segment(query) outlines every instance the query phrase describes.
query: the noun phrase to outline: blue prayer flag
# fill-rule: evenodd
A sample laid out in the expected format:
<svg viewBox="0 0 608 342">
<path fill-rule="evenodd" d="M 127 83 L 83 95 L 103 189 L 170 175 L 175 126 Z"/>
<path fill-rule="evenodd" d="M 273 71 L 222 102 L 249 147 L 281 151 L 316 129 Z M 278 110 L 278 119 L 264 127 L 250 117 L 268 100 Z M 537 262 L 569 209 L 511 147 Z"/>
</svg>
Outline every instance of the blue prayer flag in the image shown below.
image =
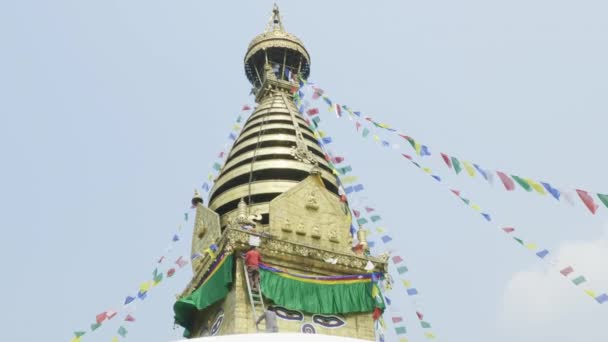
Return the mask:
<svg viewBox="0 0 608 342">
<path fill-rule="evenodd" d="M 388 147 L 390 146 L 390 143 L 387 141 L 383 140 L 382 143 L 383 146 Z"/>
<path fill-rule="evenodd" d="M 204 184 L 203 182 L 202 189 L 206 192 L 210 191 L 209 190 L 209 184 L 205 182 Z"/>
<path fill-rule="evenodd" d="M 355 115 L 360 117 L 361 115 L 361 113 L 357 111 L 354 112 Z"/>
<path fill-rule="evenodd" d="M 349 187 L 344 188 L 345 193 L 348 194 L 352 193 L 354 190 L 352 186 L 347 186 Z"/>
<path fill-rule="evenodd" d="M 144 300 L 147 296 L 147 292 L 145 292 L 139 291 L 137 296 L 138 296 L 139 299 Z"/>
<path fill-rule="evenodd" d="M 488 177 L 486 171 L 484 170 L 476 164 L 473 164 L 474 166 L 477 170 L 484 178 L 484 179 L 488 180 Z"/>
<path fill-rule="evenodd" d="M 484 213 L 480 214 L 488 221 L 491 221 L 491 218 L 489 214 Z"/>
<path fill-rule="evenodd" d="M 543 258 L 550 253 L 549 252 L 549 251 L 545 249 L 545 250 L 540 251 L 536 253 L 537 256 L 542 259 Z"/>
<path fill-rule="evenodd" d="M 231 132 L 229 135 L 229 139 L 234 140 L 232 141 L 236 140 L 236 136 L 235 134 Z"/>
<path fill-rule="evenodd" d="M 560 198 L 561 194 L 559 190 L 552 187 L 549 183 L 541 182 L 541 183 L 543 186 L 555 199 L 560 200 Z"/>
<path fill-rule="evenodd" d="M 322 138 L 322 140 L 323 144 L 328 144 L 332 142 L 332 138 L 330 137 L 324 137 L 326 138 Z"/>
<path fill-rule="evenodd" d="M 410 296 L 417 295 L 418 293 L 417 289 L 415 288 L 409 288 L 411 289 L 407 289 L 407 294 Z"/>
<path fill-rule="evenodd" d="M 176 234 L 175 233 L 172 239 L 173 242 L 179 241 L 179 236 Z"/>
<path fill-rule="evenodd" d="M 421 145 L 421 147 L 420 156 L 424 156 L 426 155 L 430 156 L 431 154 L 427 146 L 425 145 Z"/>
<path fill-rule="evenodd" d="M 439 176 L 433 175 L 432 176 L 433 178 L 439 182 L 441 182 L 441 178 Z"/>
<path fill-rule="evenodd" d="M 351 235 L 355 235 L 356 234 L 356 230 L 353 224 L 351 224 L 350 229 L 350 231 Z"/>
<path fill-rule="evenodd" d="M 393 240 L 392 239 L 390 236 L 386 235 L 385 235 L 381 237 L 381 240 L 385 243 L 387 243 Z"/>
<path fill-rule="evenodd" d="M 387 297 L 385 295 L 385 298 L 386 304 L 391 305 L 391 300 Z"/>
<path fill-rule="evenodd" d="M 354 186 L 354 191 L 357 192 L 361 191 L 365 188 L 364 187 L 362 184 L 358 184 Z"/>
<path fill-rule="evenodd" d="M 608 294 L 604 293 L 599 296 L 595 298 L 598 303 L 603 304 L 603 303 L 608 301 Z"/>
<path fill-rule="evenodd" d="M 127 296 L 124 302 L 124 305 L 127 305 L 135 300 L 135 298 L 131 296 Z"/>
<path fill-rule="evenodd" d="M 368 241 L 368 246 L 369 248 L 373 248 L 375 246 L 375 242 L 373 241 Z"/>
</svg>

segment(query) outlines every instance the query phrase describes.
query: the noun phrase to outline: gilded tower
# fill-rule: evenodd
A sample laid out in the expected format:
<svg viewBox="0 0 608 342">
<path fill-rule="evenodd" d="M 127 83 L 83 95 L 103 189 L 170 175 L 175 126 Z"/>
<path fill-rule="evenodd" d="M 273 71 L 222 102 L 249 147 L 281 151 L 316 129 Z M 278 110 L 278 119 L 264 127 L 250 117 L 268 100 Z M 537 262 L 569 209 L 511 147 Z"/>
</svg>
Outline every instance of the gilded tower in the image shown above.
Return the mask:
<svg viewBox="0 0 608 342">
<path fill-rule="evenodd" d="M 276 312 L 279 332 L 300 332 L 353 337 L 368 340 L 374 340 L 374 320 L 383 306 L 375 283 L 386 268 L 386 261 L 353 251 L 353 238 L 349 230 L 352 218 L 347 203 L 339 198 L 339 185 L 311 128 L 298 111 L 291 94 L 299 79 L 307 80 L 310 72 L 310 57 L 301 40 L 285 30 L 276 4 L 265 31 L 251 40 L 244 58 L 246 76 L 253 86 L 257 106 L 245 124 L 209 194 L 208 207 L 197 194 L 193 200 L 197 210 L 192 245 L 194 277 L 175 304 L 176 322 L 186 328 L 185 336 L 191 337 L 259 332 L 265 325 L 255 326 L 256 318 L 267 309 Z M 261 296 L 251 292 L 242 256 L 252 246 L 259 246 L 265 268 L 261 273 Z M 366 244 L 362 230 L 357 242 L 365 251 Z"/>
</svg>

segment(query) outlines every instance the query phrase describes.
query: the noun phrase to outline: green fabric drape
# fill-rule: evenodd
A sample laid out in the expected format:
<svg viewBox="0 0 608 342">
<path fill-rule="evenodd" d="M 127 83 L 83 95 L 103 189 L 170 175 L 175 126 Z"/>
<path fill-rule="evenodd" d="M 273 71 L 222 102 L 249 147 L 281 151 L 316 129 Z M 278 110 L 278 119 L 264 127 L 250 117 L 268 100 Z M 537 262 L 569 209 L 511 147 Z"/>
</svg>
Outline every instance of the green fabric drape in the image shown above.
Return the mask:
<svg viewBox="0 0 608 342">
<path fill-rule="evenodd" d="M 195 316 L 197 312 L 204 309 L 222 299 L 228 294 L 230 286 L 233 280 L 233 255 L 227 255 L 218 267 L 200 287 L 188 296 L 177 301 L 174 305 L 175 322 L 185 328 L 184 336 L 188 335 Z"/>
<path fill-rule="evenodd" d="M 337 283 L 335 284 L 323 284 L 313 283 L 286 278 L 276 273 L 261 269 L 260 272 L 261 282 L 261 286 L 264 296 L 270 299 L 276 304 L 280 305 L 293 310 L 299 310 L 310 313 L 327 314 L 342 314 L 364 312 L 372 312 L 376 306 L 384 310 L 384 304 L 382 300 L 377 303 L 372 296 L 372 290 L 373 284 L 371 282 L 365 282 L 346 284 Z"/>
</svg>

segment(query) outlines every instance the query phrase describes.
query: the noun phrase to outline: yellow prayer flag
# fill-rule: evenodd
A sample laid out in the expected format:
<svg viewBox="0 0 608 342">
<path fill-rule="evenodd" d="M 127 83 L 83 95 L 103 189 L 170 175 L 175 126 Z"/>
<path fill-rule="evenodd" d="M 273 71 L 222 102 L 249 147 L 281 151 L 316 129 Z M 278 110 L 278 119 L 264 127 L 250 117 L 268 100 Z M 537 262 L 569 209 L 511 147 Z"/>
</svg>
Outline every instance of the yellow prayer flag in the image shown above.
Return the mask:
<svg viewBox="0 0 608 342">
<path fill-rule="evenodd" d="M 346 176 L 342 178 L 342 183 L 346 184 L 355 183 L 353 182 L 357 181 L 357 177 L 355 176 Z"/>
<path fill-rule="evenodd" d="M 481 211 L 481 209 L 479 205 L 475 204 L 471 204 L 471 208 L 477 211 Z"/>
<path fill-rule="evenodd" d="M 117 338 L 116 336 L 112 338 L 111 342 L 119 342 L 118 336 Z"/>
<path fill-rule="evenodd" d="M 588 290 L 584 290 L 585 293 L 591 297 L 596 299 L 597 295 L 593 290 L 586 289 Z"/>
<path fill-rule="evenodd" d="M 318 130 L 318 133 L 321 138 L 325 137 L 326 135 L 326 133 L 324 131 Z"/>
<path fill-rule="evenodd" d="M 407 280 L 403 280 L 402 282 L 403 284 L 406 288 L 410 288 L 411 286 L 411 282 Z"/>
<path fill-rule="evenodd" d="M 81 340 L 81 338 L 79 337 L 75 337 L 73 338 L 72 338 L 70 342 L 80 342 Z"/>
<path fill-rule="evenodd" d="M 376 298 L 379 294 L 379 290 L 377 286 L 375 284 L 372 288 L 372 292 L 371 294 L 372 298 Z"/>
<path fill-rule="evenodd" d="M 382 128 L 389 128 L 391 127 L 387 124 L 383 123 L 379 123 L 378 126 Z"/>
<path fill-rule="evenodd" d="M 400 337 L 399 342 L 408 342 L 410 341 L 406 338 L 401 338 Z"/>
<path fill-rule="evenodd" d="M 428 339 L 434 339 L 437 337 L 431 332 L 426 332 L 425 335 Z"/>
<path fill-rule="evenodd" d="M 374 141 L 378 141 L 381 139 L 376 135 L 374 133 L 373 137 Z"/>
<path fill-rule="evenodd" d="M 140 286 L 140 291 L 143 292 L 147 292 L 149 290 L 150 286 L 150 282 L 146 281 L 147 282 L 143 282 Z"/>
<path fill-rule="evenodd" d="M 313 136 L 317 139 L 319 139 L 319 134 L 316 130 L 313 134 Z"/>
<path fill-rule="evenodd" d="M 239 131 L 241 129 L 240 125 L 236 124 L 233 126 L 233 130 L 235 131 Z"/>
<path fill-rule="evenodd" d="M 529 178 L 526 178 L 525 181 L 529 183 L 535 191 L 542 195 L 546 195 L 546 192 L 543 186 L 535 181 Z"/>
<path fill-rule="evenodd" d="M 475 177 L 476 172 L 475 171 L 474 167 L 468 162 L 466 161 L 462 161 L 463 165 L 464 165 L 465 169 L 470 177 Z"/>
<path fill-rule="evenodd" d="M 538 247 L 535 243 L 529 243 L 525 245 L 526 248 L 533 251 L 539 248 Z"/>
<path fill-rule="evenodd" d="M 420 156 L 421 154 L 421 145 L 417 142 L 415 142 L 415 150 L 417 155 Z"/>
<path fill-rule="evenodd" d="M 332 168 L 332 173 L 335 175 L 339 175 L 339 172 L 334 168 L 333 170 Z"/>
<path fill-rule="evenodd" d="M 384 233 L 385 231 L 385 229 L 381 227 L 377 227 L 376 230 L 378 233 Z"/>
<path fill-rule="evenodd" d="M 432 172 L 433 171 L 429 168 L 428 167 L 425 167 L 421 169 L 426 173 L 431 174 Z"/>
</svg>

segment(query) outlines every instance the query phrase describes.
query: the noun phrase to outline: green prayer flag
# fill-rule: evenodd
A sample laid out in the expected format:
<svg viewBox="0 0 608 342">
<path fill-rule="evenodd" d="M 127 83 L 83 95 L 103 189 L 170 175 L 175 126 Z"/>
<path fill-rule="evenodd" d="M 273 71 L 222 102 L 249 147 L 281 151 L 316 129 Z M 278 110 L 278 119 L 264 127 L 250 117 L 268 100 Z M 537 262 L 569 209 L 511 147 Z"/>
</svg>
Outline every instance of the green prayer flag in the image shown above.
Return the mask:
<svg viewBox="0 0 608 342">
<path fill-rule="evenodd" d="M 421 327 L 427 329 L 427 328 L 431 328 L 431 324 L 425 321 L 421 321 L 420 323 Z"/>
<path fill-rule="evenodd" d="M 598 193 L 597 195 L 598 197 L 607 208 L 608 206 L 608 195 L 604 194 L 600 194 Z"/>
<path fill-rule="evenodd" d="M 514 236 L 514 240 L 515 240 L 522 245 L 524 244 L 523 240 L 519 238 L 515 237 Z"/>
<path fill-rule="evenodd" d="M 396 326 L 395 331 L 397 335 L 401 335 L 406 334 L 406 328 L 404 327 L 397 327 Z"/>
<path fill-rule="evenodd" d="M 465 204 L 469 205 L 470 203 L 470 201 L 468 199 L 464 198 L 461 197 L 461 199 Z"/>
<path fill-rule="evenodd" d="M 525 180 L 515 175 L 511 175 L 512 178 L 523 188 L 527 191 L 530 192 L 533 190 L 531 185 Z"/>
<path fill-rule="evenodd" d="M 359 218 L 357 221 L 358 224 L 360 225 L 367 224 L 368 222 L 366 218 Z"/>
<path fill-rule="evenodd" d="M 370 131 L 366 128 L 364 128 L 362 133 L 362 137 L 365 137 L 363 138 L 367 137 Z"/>
<path fill-rule="evenodd" d="M 370 218 L 372 222 L 376 222 L 380 220 L 381 220 L 381 216 L 377 215 L 373 215 L 375 216 L 371 216 Z"/>
<path fill-rule="evenodd" d="M 236 122 L 239 123 L 242 121 L 242 117 L 239 115 Z"/>
<path fill-rule="evenodd" d="M 85 335 L 86 332 L 84 331 L 75 331 L 74 334 L 76 337 L 80 337 L 84 335 Z"/>
<path fill-rule="evenodd" d="M 407 137 L 406 139 L 410 144 L 412 147 L 412 148 L 416 149 L 416 144 L 414 140 L 415 139 L 410 138 L 412 137 Z"/>
<path fill-rule="evenodd" d="M 458 174 L 461 172 L 462 168 L 458 159 L 454 157 L 451 157 L 453 167 L 457 175 Z"/>
<path fill-rule="evenodd" d="M 346 166 L 339 169 L 340 174 L 344 175 L 345 174 L 352 171 L 352 167 L 350 166 Z"/>
<path fill-rule="evenodd" d="M 316 116 L 312 118 L 312 122 L 316 123 L 315 124 L 315 126 L 317 126 L 321 120 L 318 116 Z"/>
<path fill-rule="evenodd" d="M 93 323 L 95 324 L 91 324 L 90 329 L 91 327 L 91 331 L 94 331 L 101 326 L 101 323 Z"/>
<path fill-rule="evenodd" d="M 397 270 L 399 274 L 402 274 L 408 272 L 408 268 L 405 266 L 400 266 L 402 267 L 398 267 Z"/>
<path fill-rule="evenodd" d="M 583 276 L 580 276 L 576 278 L 571 281 L 576 285 L 579 285 L 585 282 L 586 280 L 587 279 Z"/>
<path fill-rule="evenodd" d="M 213 167 L 216 171 L 220 171 L 221 169 L 221 165 L 218 163 L 214 163 Z"/>
<path fill-rule="evenodd" d="M 124 338 L 124 336 L 125 338 L 128 332 L 127 329 L 122 326 L 120 326 L 117 332 L 118 332 L 118 334 Z"/>
</svg>

